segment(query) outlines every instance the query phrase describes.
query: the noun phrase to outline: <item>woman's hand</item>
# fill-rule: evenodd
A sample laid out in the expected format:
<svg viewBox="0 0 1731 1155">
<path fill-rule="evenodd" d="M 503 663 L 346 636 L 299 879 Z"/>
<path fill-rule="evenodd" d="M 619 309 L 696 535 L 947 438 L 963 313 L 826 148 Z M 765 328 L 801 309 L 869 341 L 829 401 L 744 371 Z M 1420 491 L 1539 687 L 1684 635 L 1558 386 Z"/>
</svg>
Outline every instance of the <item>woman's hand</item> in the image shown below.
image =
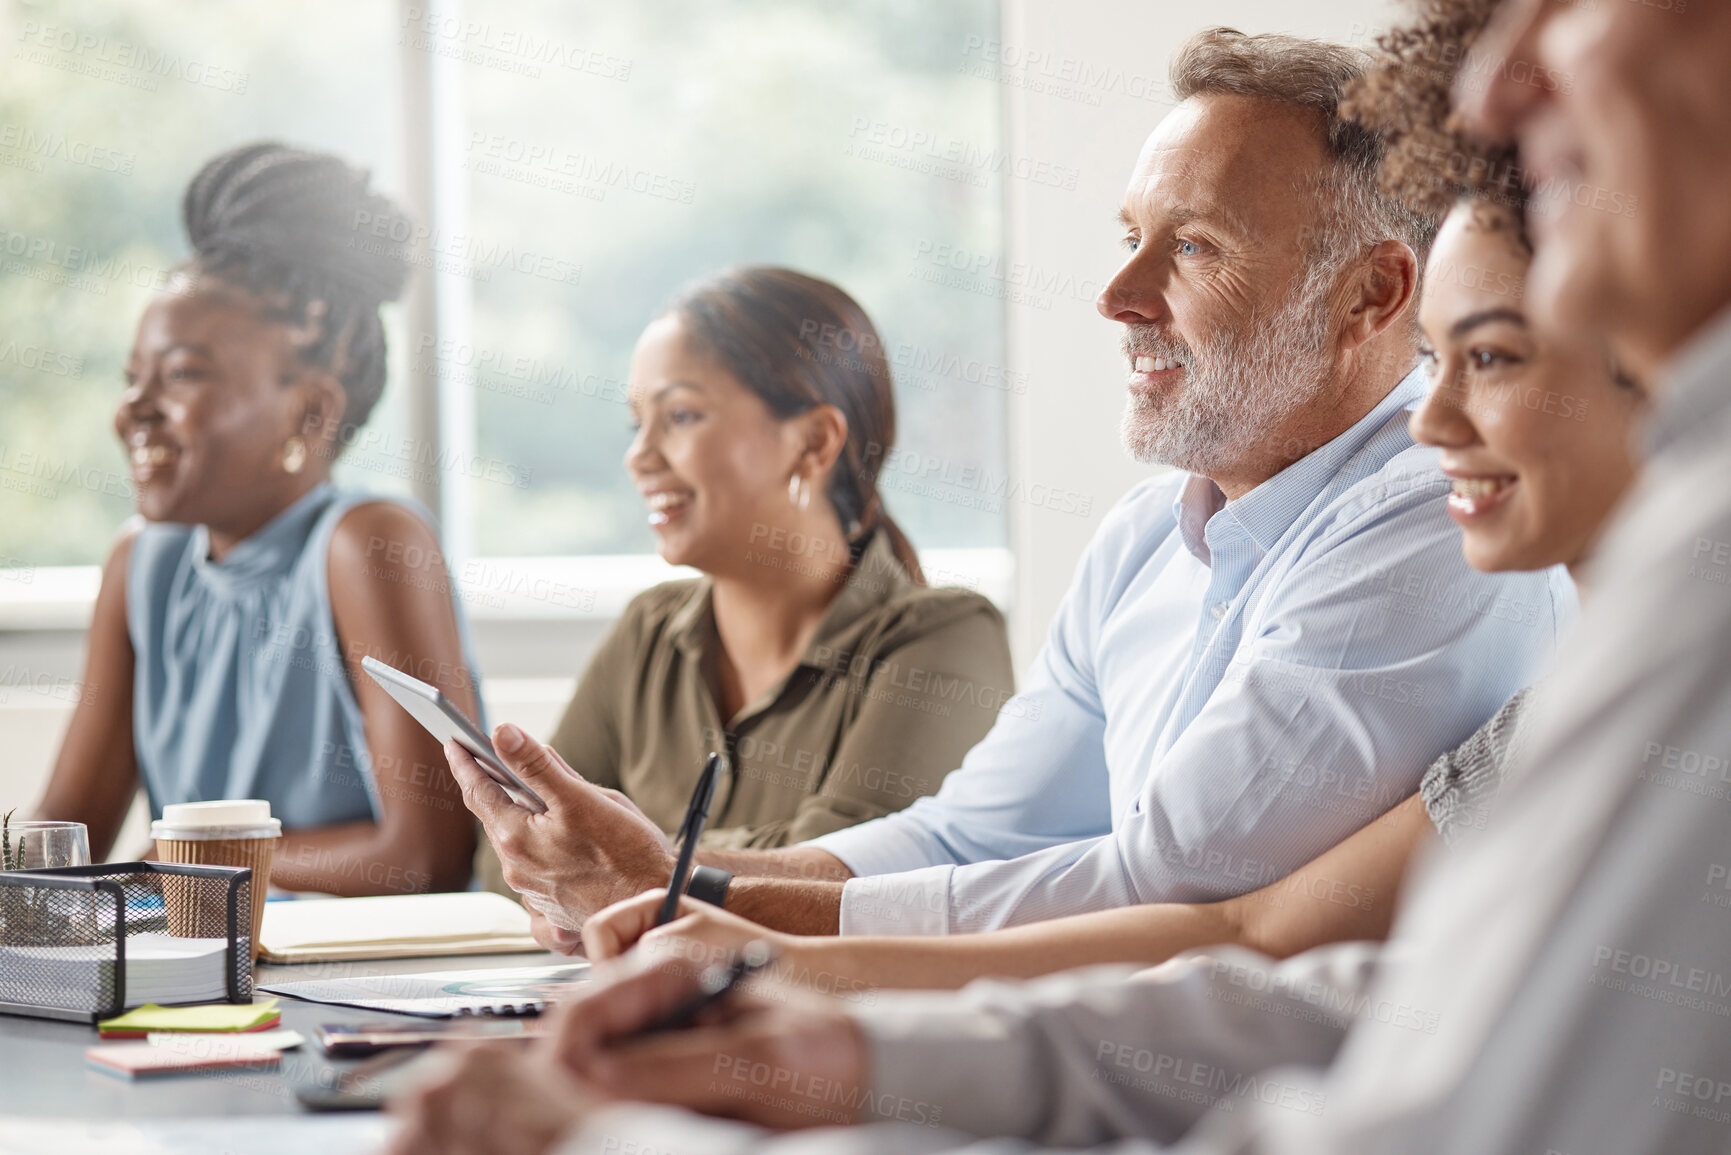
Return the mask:
<svg viewBox="0 0 1731 1155">
<path fill-rule="evenodd" d="M 643 949 L 631 953 L 655 958 L 676 957 L 695 967 L 733 960 L 746 945 L 757 940 L 770 945 L 777 961 L 765 974 L 786 988 L 797 987 L 857 1003 L 869 1000 L 877 984 L 861 978 L 850 960 L 849 943 L 833 936 L 803 936 L 773 931 L 707 903 L 682 895 L 677 918 L 662 927 L 653 926 L 665 898 L 665 889 L 657 889 L 616 904 L 593 916 L 582 929 L 584 955 L 598 962 L 623 956 L 636 943 Z"/>
<path fill-rule="evenodd" d="M 653 886 L 665 887 L 674 867 L 666 836 L 621 796 L 588 783 L 549 748 L 509 723 L 497 726 L 492 739 L 501 760 L 548 806 L 544 814 L 535 814 L 513 802 L 460 745 L 448 742 L 443 750 L 469 810 L 480 819 L 499 858 L 504 881 L 556 927 L 575 932 L 594 911 Z"/>
<path fill-rule="evenodd" d="M 730 953 L 757 939 L 772 945 L 779 959 L 787 960 L 800 954 L 805 938 L 773 931 L 705 902 L 682 895 L 675 920 L 658 928 L 654 924 L 666 899 L 665 885 L 611 905 L 588 919 L 580 929 L 585 955 L 595 961 L 617 958 L 638 942 L 676 938 Z"/>
</svg>

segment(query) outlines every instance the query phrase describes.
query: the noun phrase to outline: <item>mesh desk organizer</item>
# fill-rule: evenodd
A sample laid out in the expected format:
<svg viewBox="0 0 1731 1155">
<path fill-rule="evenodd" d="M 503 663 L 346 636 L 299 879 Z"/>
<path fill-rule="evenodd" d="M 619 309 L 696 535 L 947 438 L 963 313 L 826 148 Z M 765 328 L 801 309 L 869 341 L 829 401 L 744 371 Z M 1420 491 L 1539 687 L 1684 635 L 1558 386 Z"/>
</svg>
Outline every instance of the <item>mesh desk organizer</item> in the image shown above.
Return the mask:
<svg viewBox="0 0 1731 1155">
<path fill-rule="evenodd" d="M 227 1003 L 250 1003 L 254 987 L 248 909 L 252 870 L 242 867 L 180 865 L 152 861 L 0 872 L 0 1012 L 95 1024 L 145 1000 L 126 997 L 126 943 L 129 935 L 151 933 L 179 938 L 227 938 L 223 966 Z"/>
</svg>

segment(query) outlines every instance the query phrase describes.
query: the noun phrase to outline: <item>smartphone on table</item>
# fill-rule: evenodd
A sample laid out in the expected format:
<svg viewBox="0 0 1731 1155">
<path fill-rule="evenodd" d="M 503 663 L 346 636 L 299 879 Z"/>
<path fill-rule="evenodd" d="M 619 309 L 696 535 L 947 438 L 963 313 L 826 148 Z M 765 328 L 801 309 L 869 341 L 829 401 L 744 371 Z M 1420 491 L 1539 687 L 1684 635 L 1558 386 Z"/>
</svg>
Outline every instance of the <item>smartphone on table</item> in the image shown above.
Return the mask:
<svg viewBox="0 0 1731 1155">
<path fill-rule="evenodd" d="M 465 1018 L 450 1020 L 385 1021 L 354 1024 L 325 1024 L 316 1029 L 316 1038 L 322 1050 L 331 1058 L 360 1058 L 397 1048 L 423 1046 L 440 1041 L 518 1037 L 539 1037 L 541 1030 L 533 1022 L 520 1019 L 494 1019 Z"/>
<path fill-rule="evenodd" d="M 436 687 L 365 655 L 361 663 L 363 670 L 440 742 L 455 741 L 472 755 L 485 773 L 504 789 L 515 803 L 537 814 L 547 811 L 544 802 L 506 766 L 496 753 L 488 736 Z"/>
</svg>

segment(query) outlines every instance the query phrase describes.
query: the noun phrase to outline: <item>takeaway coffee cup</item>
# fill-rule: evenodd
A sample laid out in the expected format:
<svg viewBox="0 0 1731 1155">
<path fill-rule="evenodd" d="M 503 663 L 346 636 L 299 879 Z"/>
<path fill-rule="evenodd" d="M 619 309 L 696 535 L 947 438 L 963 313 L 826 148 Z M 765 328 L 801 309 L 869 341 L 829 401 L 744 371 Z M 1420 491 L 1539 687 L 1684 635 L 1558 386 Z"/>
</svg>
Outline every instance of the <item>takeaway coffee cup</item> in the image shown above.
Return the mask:
<svg viewBox="0 0 1731 1155">
<path fill-rule="evenodd" d="M 241 911 L 242 926 L 250 925 L 252 958 L 256 961 L 267 887 L 276 844 L 281 835 L 281 821 L 271 817 L 268 800 L 227 800 L 167 805 L 151 827 L 158 860 L 168 863 L 251 867 L 250 911 Z M 226 935 L 226 904 L 215 900 L 213 889 L 195 879 L 164 877 L 164 895 L 171 934 L 184 937 L 221 937 Z"/>
</svg>

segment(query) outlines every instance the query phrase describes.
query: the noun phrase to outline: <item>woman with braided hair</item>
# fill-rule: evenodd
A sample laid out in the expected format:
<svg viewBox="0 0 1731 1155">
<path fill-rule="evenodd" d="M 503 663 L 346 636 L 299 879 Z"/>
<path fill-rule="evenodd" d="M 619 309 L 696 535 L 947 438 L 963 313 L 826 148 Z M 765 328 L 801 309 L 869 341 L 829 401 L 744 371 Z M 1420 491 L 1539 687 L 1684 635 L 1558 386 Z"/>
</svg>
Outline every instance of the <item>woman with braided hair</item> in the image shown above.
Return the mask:
<svg viewBox="0 0 1731 1155">
<path fill-rule="evenodd" d="M 402 222 L 401 210 L 369 187 L 369 177 L 335 157 L 264 142 L 235 149 L 208 162 L 186 190 L 182 213 L 194 254 L 145 311 L 127 365 L 115 427 L 128 454 L 142 526 L 127 528 L 106 563 L 89 636 L 84 688 L 39 813 L 87 823 L 93 853 L 107 855 L 141 779 L 155 815 L 168 803 L 229 798 L 266 798 L 285 829 L 271 873 L 273 886 L 348 895 L 462 888 L 468 884 L 476 834 L 434 739 L 359 671 L 367 654 L 433 682 L 472 715 L 479 704 L 461 616 L 429 519 L 409 504 L 340 491 L 329 481 L 333 460 L 373 409 L 385 382 L 386 344 L 379 308 L 399 295 L 408 271 L 398 255 L 366 244 L 357 221 Z"/>
<path fill-rule="evenodd" d="M 928 588 L 911 544 L 885 510 L 876 485 L 880 470 L 902 460 L 893 453 L 896 417 L 888 355 L 874 325 L 854 299 L 829 282 L 786 269 L 750 266 L 724 272 L 684 290 L 645 328 L 631 361 L 630 403 L 637 432 L 623 463 L 642 495 L 664 559 L 699 570 L 702 577 L 659 585 L 636 597 L 591 661 L 550 744 L 566 765 L 665 832 L 677 829 L 708 751 L 728 756 L 703 844 L 731 851 L 785 846 L 886 814 L 931 793 L 989 728 L 1012 691 L 1012 667 L 1002 617 L 986 598 L 964 590 Z M 532 841 L 495 827 L 486 806 L 477 807 L 503 862 L 484 854 L 480 871 L 495 887 L 515 889 L 538 915 L 537 931 L 548 944 L 571 947 L 575 928 L 550 899 L 538 853 L 562 854 L 583 837 L 561 823 L 560 800 L 549 798 L 550 813 L 534 820 L 547 836 Z M 494 737 L 508 753 L 515 726 Z"/>
</svg>

